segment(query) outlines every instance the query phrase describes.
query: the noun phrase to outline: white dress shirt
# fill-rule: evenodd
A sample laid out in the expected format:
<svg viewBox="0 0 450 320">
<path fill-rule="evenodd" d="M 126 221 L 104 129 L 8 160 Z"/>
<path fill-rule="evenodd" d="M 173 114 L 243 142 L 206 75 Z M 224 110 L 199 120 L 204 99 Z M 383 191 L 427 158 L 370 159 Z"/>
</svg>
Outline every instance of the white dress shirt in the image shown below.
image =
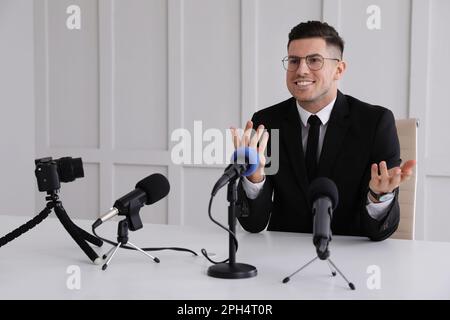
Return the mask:
<svg viewBox="0 0 450 320">
<path fill-rule="evenodd" d="M 320 127 L 319 139 L 318 143 L 317 162 L 319 160 L 329 120 L 336 98 L 316 114 L 320 119 L 322 123 Z M 387 213 L 389 207 L 393 200 L 377 203 L 373 203 L 368 196 L 366 208 L 371 217 L 377 220 L 381 220 Z M 306 150 L 309 128 L 308 119 L 312 114 L 300 106 L 297 100 L 297 106 L 301 121 L 302 141 L 303 150 Z M 257 197 L 265 182 L 265 176 L 264 180 L 258 183 L 253 183 L 244 176 L 243 183 L 243 187 L 249 199 L 254 199 Z"/>
</svg>

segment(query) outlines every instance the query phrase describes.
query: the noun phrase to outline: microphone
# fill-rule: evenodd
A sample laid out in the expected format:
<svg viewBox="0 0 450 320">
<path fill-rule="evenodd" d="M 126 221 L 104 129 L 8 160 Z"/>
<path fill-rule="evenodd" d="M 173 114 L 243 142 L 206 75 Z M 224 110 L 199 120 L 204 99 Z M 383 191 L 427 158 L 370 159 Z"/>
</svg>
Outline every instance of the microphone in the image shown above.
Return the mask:
<svg viewBox="0 0 450 320">
<path fill-rule="evenodd" d="M 334 210 L 335 210 L 338 204 L 338 191 L 336 185 L 332 180 L 324 177 L 319 177 L 312 182 L 309 188 L 309 199 L 312 204 L 312 213 L 314 218 L 313 225 L 313 242 L 316 248 L 317 255 L 322 260 L 329 258 L 328 244 L 331 239 L 331 231 L 330 226 Z"/>
<path fill-rule="evenodd" d="M 351 290 L 355 290 L 354 284 L 350 282 L 331 260 L 329 257 L 330 253 L 328 249 L 328 245 L 331 240 L 331 228 L 330 228 L 333 212 L 336 208 L 338 204 L 338 190 L 335 183 L 330 179 L 323 177 L 319 177 L 312 181 L 308 191 L 308 198 L 311 204 L 312 202 L 313 226 L 313 242 L 316 248 L 317 256 L 299 269 L 287 277 L 283 279 L 283 283 L 289 282 L 291 277 L 302 270 L 317 259 L 323 260 L 327 260 L 333 278 L 338 272 L 346 282 Z"/>
<path fill-rule="evenodd" d="M 118 215 L 128 216 L 130 230 L 134 231 L 142 228 L 142 223 L 137 213 L 142 206 L 152 204 L 163 198 L 169 193 L 170 187 L 169 183 L 166 177 L 159 173 L 153 174 L 143 179 L 137 183 L 134 190 L 116 200 L 112 208 L 95 221 L 92 227 L 95 229 L 104 222 Z"/>
<path fill-rule="evenodd" d="M 215 196 L 219 189 L 221 188 L 229 182 L 242 176 L 247 176 L 251 175 L 256 171 L 259 166 L 259 157 L 257 152 L 254 148 L 246 147 L 238 147 L 234 152 L 231 158 L 231 164 L 226 168 L 222 176 L 218 180 L 214 186 L 211 195 Z"/>
</svg>

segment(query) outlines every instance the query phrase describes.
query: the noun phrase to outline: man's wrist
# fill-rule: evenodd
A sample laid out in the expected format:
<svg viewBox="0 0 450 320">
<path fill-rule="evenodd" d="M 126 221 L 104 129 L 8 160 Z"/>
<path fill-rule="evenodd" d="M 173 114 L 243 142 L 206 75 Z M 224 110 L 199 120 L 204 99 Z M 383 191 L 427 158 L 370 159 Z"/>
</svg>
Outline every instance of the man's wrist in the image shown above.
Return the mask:
<svg viewBox="0 0 450 320">
<path fill-rule="evenodd" d="M 374 203 L 380 203 L 380 201 L 373 197 L 370 191 L 368 193 L 368 197 L 371 202 Z"/>
<path fill-rule="evenodd" d="M 394 196 L 395 196 L 393 192 L 379 193 L 375 192 L 371 189 L 369 188 L 368 196 L 371 202 L 372 201 L 374 203 L 379 203 L 388 201 L 394 198 Z"/>
<path fill-rule="evenodd" d="M 254 183 L 254 184 L 263 182 L 265 178 L 265 175 L 260 175 L 256 177 L 252 176 L 247 177 L 247 178 L 250 182 Z"/>
</svg>

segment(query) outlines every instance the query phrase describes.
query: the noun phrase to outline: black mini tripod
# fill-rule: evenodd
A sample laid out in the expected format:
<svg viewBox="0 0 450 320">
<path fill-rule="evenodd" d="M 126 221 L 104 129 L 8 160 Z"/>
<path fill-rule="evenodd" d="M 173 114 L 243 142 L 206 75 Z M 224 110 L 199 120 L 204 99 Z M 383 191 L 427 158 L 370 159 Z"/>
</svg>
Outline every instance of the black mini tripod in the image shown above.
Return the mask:
<svg viewBox="0 0 450 320">
<path fill-rule="evenodd" d="M 329 259 L 330 253 L 328 247 L 328 240 L 324 239 L 320 239 L 317 244 L 317 256 L 304 265 L 296 271 L 287 277 L 283 279 L 283 283 L 287 283 L 290 279 L 293 276 L 305 268 L 313 262 L 319 258 L 321 260 L 326 260 L 330 268 L 332 275 L 332 276 L 336 276 L 336 272 L 332 269 L 334 268 L 342 277 L 347 283 L 351 290 L 355 290 L 355 288 L 354 284 L 348 281 L 348 280 L 343 274 L 331 260 L 330 257 Z"/>
<path fill-rule="evenodd" d="M 57 217 L 66 230 L 89 258 L 93 262 L 96 264 L 100 264 L 102 260 L 90 246 L 87 242 L 89 242 L 99 247 L 103 245 L 103 241 L 85 231 L 79 227 L 71 220 L 58 197 L 57 190 L 52 190 L 47 192 L 46 200 L 48 201 L 45 208 L 36 216 L 32 219 L 0 239 L 0 247 L 6 244 L 34 227 L 45 219 L 54 210 Z"/>
<path fill-rule="evenodd" d="M 57 217 L 62 224 L 66 230 L 85 253 L 95 264 L 100 264 L 102 261 L 98 256 L 96 252 L 91 248 L 87 242 L 89 242 L 101 248 L 103 241 L 92 235 L 76 225 L 69 217 L 62 204 L 56 192 L 53 191 L 48 193 L 48 196 L 46 197 L 47 203 L 46 208 L 50 212 L 53 208 Z"/>
</svg>

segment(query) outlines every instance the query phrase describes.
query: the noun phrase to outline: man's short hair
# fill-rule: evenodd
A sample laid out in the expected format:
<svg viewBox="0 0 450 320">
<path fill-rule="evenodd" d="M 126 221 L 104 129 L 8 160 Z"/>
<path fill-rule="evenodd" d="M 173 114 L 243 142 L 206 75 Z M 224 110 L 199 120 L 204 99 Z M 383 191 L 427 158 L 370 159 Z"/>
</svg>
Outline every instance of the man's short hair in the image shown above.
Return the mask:
<svg viewBox="0 0 450 320">
<path fill-rule="evenodd" d="M 332 46 L 336 48 L 340 51 L 341 59 L 343 54 L 344 48 L 344 41 L 339 35 L 337 31 L 331 26 L 324 22 L 318 21 L 309 21 L 307 22 L 303 22 L 293 27 L 289 34 L 288 48 L 291 41 L 299 39 L 313 38 L 317 37 L 325 40 L 328 46 Z"/>
</svg>

